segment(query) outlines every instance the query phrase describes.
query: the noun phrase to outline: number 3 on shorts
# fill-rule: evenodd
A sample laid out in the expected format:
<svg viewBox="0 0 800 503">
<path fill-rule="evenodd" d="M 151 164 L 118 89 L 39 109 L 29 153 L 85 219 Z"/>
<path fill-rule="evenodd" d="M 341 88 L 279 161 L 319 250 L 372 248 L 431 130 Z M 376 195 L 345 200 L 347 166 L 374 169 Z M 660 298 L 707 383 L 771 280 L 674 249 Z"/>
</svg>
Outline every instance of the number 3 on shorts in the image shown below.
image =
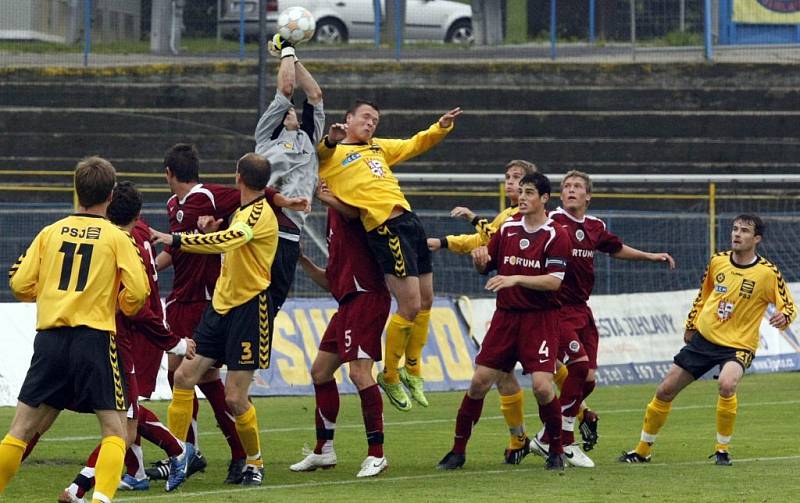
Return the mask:
<svg viewBox="0 0 800 503">
<path fill-rule="evenodd" d="M 241 361 L 248 361 L 252 360 L 252 347 L 251 349 L 252 343 L 250 342 L 241 342 L 242 350 Z"/>
</svg>

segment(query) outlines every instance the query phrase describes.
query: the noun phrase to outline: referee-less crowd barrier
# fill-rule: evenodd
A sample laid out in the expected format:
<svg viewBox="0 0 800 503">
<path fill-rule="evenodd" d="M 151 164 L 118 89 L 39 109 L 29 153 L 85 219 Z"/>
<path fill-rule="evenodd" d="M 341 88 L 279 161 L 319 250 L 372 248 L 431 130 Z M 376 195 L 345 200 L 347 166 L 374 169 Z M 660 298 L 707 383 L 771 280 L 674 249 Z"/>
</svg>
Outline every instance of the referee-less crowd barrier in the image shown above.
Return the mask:
<svg viewBox="0 0 800 503">
<path fill-rule="evenodd" d="M 659 381 L 670 367 L 672 357 L 682 346 L 683 324 L 697 290 L 627 295 L 600 295 L 592 297 L 591 302 L 601 340 L 597 377 L 599 384 L 623 384 Z M 468 387 L 478 343 L 483 339 L 494 311 L 494 298 L 476 299 L 437 298 L 432 311 L 429 340 L 423 354 L 423 365 L 427 389 L 431 391 L 462 390 Z M 328 321 L 338 307 L 332 299 L 290 299 L 276 318 L 271 368 L 256 373 L 250 394 L 261 396 L 280 395 L 314 395 L 309 370 Z M 14 405 L 31 358 L 35 333 L 35 304 L 0 303 L 0 314 L 7 327 L 0 350 L 0 406 Z M 760 348 L 749 372 L 800 371 L 800 322 L 796 321 L 787 331 L 781 332 L 769 326 L 766 315 L 762 321 Z M 170 398 L 164 366 L 154 398 Z M 339 370 L 335 376 L 343 392 L 356 392 L 345 372 Z M 800 283 L 791 283 L 790 288 L 795 299 L 800 298 Z"/>
</svg>

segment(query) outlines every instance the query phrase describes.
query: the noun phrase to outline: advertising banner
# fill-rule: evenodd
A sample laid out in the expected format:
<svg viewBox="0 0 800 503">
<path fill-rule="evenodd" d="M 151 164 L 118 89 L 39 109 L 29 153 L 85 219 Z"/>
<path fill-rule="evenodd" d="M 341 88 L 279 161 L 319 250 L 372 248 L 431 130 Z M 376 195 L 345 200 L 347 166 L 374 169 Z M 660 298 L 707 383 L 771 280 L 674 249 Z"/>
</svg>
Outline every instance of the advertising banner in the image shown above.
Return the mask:
<svg viewBox="0 0 800 503">
<path fill-rule="evenodd" d="M 738 23 L 755 24 L 800 24 L 800 0 L 734 0 L 733 21 Z"/>
<path fill-rule="evenodd" d="M 696 295 L 696 289 L 657 293 L 642 293 L 626 295 L 604 295 L 592 296 L 589 303 L 593 311 L 600 338 L 597 377 L 598 384 L 622 384 L 660 381 L 670 368 L 673 357 L 683 345 L 684 322 Z M 795 321 L 784 333 L 768 325 L 768 318 L 774 311 L 772 305 L 762 320 L 760 331 L 760 343 L 758 351 L 748 372 L 770 372 L 800 370 L 800 321 Z M 494 312 L 495 299 L 473 299 L 459 303 L 465 318 L 470 325 L 472 335 L 478 342 L 482 341 Z M 792 283 L 790 288 L 795 299 L 800 296 L 800 283 Z"/>
</svg>

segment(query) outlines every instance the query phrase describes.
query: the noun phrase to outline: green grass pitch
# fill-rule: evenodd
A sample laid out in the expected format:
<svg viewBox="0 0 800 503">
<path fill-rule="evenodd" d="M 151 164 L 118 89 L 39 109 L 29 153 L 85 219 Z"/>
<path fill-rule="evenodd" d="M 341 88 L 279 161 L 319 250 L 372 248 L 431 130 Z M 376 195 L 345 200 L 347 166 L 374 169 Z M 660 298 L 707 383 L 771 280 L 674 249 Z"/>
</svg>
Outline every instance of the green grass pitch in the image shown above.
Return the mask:
<svg viewBox="0 0 800 503">
<path fill-rule="evenodd" d="M 207 404 L 201 403 L 201 449 L 210 463 L 206 472 L 197 474 L 175 493 L 165 494 L 161 481 L 146 492 L 118 492 L 115 501 L 171 501 L 188 498 L 194 503 L 214 502 L 309 501 L 608 501 L 798 501 L 800 490 L 800 452 L 796 436 L 800 404 L 800 373 L 747 376 L 739 387 L 739 411 L 732 447 L 733 467 L 717 467 L 707 457 L 714 450 L 716 382 L 704 381 L 692 385 L 678 397 L 654 451 L 653 462 L 648 465 L 622 465 L 615 460 L 621 451 L 632 448 L 638 439 L 644 407 L 654 392 L 655 384 L 597 388 L 589 402 L 600 415 L 600 443 L 589 455 L 598 463 L 595 469 L 568 469 L 562 476 L 544 471 L 542 459 L 530 454 L 519 467 L 502 465 L 502 453 L 508 438 L 495 391 L 490 394 L 470 443 L 465 468 L 454 472 L 440 472 L 433 467 L 451 446 L 455 415 L 463 393 L 431 393 L 429 408 L 402 413 L 385 404 L 386 454 L 391 467 L 376 479 L 358 480 L 354 477 L 367 451 L 357 396 L 343 396 L 336 434 L 337 467 L 331 470 L 294 474 L 287 467 L 300 459 L 303 443 L 314 444 L 313 397 L 260 398 L 255 401 L 258 411 L 266 473 L 264 487 L 246 489 L 222 485 L 228 460 L 227 445 L 213 423 L 213 414 Z M 91 417 L 65 413 L 29 458 L 4 494 L 4 501 L 53 502 L 61 490 L 69 484 L 96 442 L 97 422 Z M 525 405 L 528 430 L 539 428 L 535 402 L 528 388 Z M 1 408 L 0 428 L 6 429 L 13 415 L 13 408 Z M 144 444 L 147 462 L 163 456 L 155 446 Z M 166 402 L 149 404 L 166 421 Z"/>
</svg>

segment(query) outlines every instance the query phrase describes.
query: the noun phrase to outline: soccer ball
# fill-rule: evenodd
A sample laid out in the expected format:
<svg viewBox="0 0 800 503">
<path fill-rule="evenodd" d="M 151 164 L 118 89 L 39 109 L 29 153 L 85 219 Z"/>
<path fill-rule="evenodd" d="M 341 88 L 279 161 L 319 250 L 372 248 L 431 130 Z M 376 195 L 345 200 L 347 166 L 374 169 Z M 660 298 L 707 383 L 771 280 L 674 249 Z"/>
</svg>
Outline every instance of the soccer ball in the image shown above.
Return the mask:
<svg viewBox="0 0 800 503">
<path fill-rule="evenodd" d="M 295 44 L 307 41 L 313 37 L 315 30 L 315 20 L 311 13 L 305 8 L 299 6 L 295 6 L 286 9 L 279 14 L 277 24 L 277 32 L 283 39 Z"/>
</svg>

